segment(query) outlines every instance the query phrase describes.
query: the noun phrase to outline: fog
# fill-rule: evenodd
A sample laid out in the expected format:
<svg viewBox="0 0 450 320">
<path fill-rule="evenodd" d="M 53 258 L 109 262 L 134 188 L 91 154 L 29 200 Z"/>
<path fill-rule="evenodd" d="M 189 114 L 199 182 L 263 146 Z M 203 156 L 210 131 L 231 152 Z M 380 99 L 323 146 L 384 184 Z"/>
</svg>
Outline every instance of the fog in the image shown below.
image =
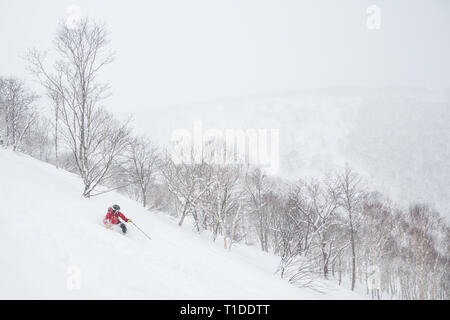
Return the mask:
<svg viewBox="0 0 450 320">
<path fill-rule="evenodd" d="M 16 1 L 0 0 L 0 37 L 3 43 L 0 52 L 0 69 L 2 73 L 28 77 L 20 56 L 28 48 L 50 49 L 59 20 L 67 16 L 66 11 L 70 5 L 79 6 L 82 16 L 88 16 L 106 23 L 111 33 L 111 48 L 116 51 L 116 62 L 107 68 L 105 76 L 112 84 L 114 95 L 108 102 L 108 108 L 119 111 L 131 111 L 143 116 L 149 108 L 196 102 L 212 99 L 270 93 L 278 93 L 338 85 L 353 85 L 375 87 L 396 85 L 433 88 L 450 88 L 450 41 L 447 33 L 450 28 L 450 2 L 443 1 L 335 1 L 329 0 L 309 1 L 283 0 L 209 1 L 205 0 L 131 1 L 124 2 L 98 1 Z M 366 26 L 368 5 L 377 5 L 380 10 L 380 29 L 371 30 Z"/>
<path fill-rule="evenodd" d="M 350 163 L 374 178 L 382 189 L 402 199 L 416 198 L 436 205 L 444 212 L 450 209 L 447 181 L 450 173 L 448 161 L 450 139 L 448 130 L 450 81 L 450 2 L 445 0 L 405 0 L 389 1 L 317 0 L 313 1 L 275 0 L 216 1 L 202 0 L 129 1 L 125 2 L 100 1 L 14 1 L 0 0 L 0 74 L 6 76 L 20 76 L 42 94 L 42 88 L 32 83 L 22 56 L 28 48 L 50 49 L 59 21 L 68 17 L 67 9 L 74 4 L 79 8 L 82 16 L 105 22 L 110 33 L 111 47 L 116 53 L 116 60 L 104 70 L 104 80 L 110 82 L 113 94 L 105 103 L 107 108 L 122 117 L 134 114 L 134 128 L 162 143 L 167 143 L 173 130 L 179 127 L 191 128 L 194 120 L 202 120 L 205 126 L 280 129 L 281 174 L 293 178 L 320 170 L 330 165 Z M 380 11 L 379 28 L 369 29 L 367 8 L 375 4 Z M 413 133 L 415 144 L 409 140 Z"/>
</svg>

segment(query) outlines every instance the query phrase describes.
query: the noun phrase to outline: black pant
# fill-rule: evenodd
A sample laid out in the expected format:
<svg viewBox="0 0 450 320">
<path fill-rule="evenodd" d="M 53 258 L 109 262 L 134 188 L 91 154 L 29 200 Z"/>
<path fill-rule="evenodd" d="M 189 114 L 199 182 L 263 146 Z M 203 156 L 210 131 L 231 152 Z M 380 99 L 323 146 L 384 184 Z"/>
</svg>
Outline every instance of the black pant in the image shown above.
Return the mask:
<svg viewBox="0 0 450 320">
<path fill-rule="evenodd" d="M 123 234 L 126 234 L 127 230 L 127 229 L 124 223 L 120 223 L 119 225 L 122 230 Z"/>
</svg>

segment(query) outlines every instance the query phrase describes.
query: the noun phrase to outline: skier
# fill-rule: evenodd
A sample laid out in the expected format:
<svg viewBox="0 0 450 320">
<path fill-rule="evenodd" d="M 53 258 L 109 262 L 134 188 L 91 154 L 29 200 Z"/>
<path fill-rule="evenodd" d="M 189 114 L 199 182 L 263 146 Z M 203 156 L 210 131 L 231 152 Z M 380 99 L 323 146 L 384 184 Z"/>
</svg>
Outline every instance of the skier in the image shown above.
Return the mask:
<svg viewBox="0 0 450 320">
<path fill-rule="evenodd" d="M 124 235 L 127 231 L 127 229 L 124 223 L 123 223 L 118 219 L 120 218 L 126 222 L 132 222 L 132 220 L 125 217 L 123 213 L 121 212 L 120 211 L 120 206 L 116 204 L 111 207 L 108 208 L 108 211 L 104 219 L 104 223 L 106 228 L 110 228 L 112 223 L 114 225 L 119 225 Z"/>
</svg>

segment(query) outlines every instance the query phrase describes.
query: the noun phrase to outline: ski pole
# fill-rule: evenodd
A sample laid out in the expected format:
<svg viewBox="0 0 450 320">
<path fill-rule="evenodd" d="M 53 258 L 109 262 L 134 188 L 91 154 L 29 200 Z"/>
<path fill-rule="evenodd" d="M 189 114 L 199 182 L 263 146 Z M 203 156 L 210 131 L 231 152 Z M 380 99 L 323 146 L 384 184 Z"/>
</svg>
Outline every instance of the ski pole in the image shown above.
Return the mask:
<svg viewBox="0 0 450 320">
<path fill-rule="evenodd" d="M 143 231 L 132 221 L 131 223 L 140 231 L 148 238 L 151 240 L 153 240 Z"/>
</svg>

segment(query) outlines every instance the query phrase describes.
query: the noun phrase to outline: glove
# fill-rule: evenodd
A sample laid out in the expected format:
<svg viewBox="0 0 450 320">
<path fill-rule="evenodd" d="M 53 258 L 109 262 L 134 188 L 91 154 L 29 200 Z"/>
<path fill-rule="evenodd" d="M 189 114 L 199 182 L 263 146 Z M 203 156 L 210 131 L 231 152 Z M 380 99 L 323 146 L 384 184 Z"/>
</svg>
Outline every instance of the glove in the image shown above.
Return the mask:
<svg viewBox="0 0 450 320">
<path fill-rule="evenodd" d="M 108 230 L 110 228 L 110 224 L 109 223 L 105 223 L 105 226 Z"/>
<path fill-rule="evenodd" d="M 132 219 L 128 219 L 127 222 L 132 222 Z"/>
</svg>

